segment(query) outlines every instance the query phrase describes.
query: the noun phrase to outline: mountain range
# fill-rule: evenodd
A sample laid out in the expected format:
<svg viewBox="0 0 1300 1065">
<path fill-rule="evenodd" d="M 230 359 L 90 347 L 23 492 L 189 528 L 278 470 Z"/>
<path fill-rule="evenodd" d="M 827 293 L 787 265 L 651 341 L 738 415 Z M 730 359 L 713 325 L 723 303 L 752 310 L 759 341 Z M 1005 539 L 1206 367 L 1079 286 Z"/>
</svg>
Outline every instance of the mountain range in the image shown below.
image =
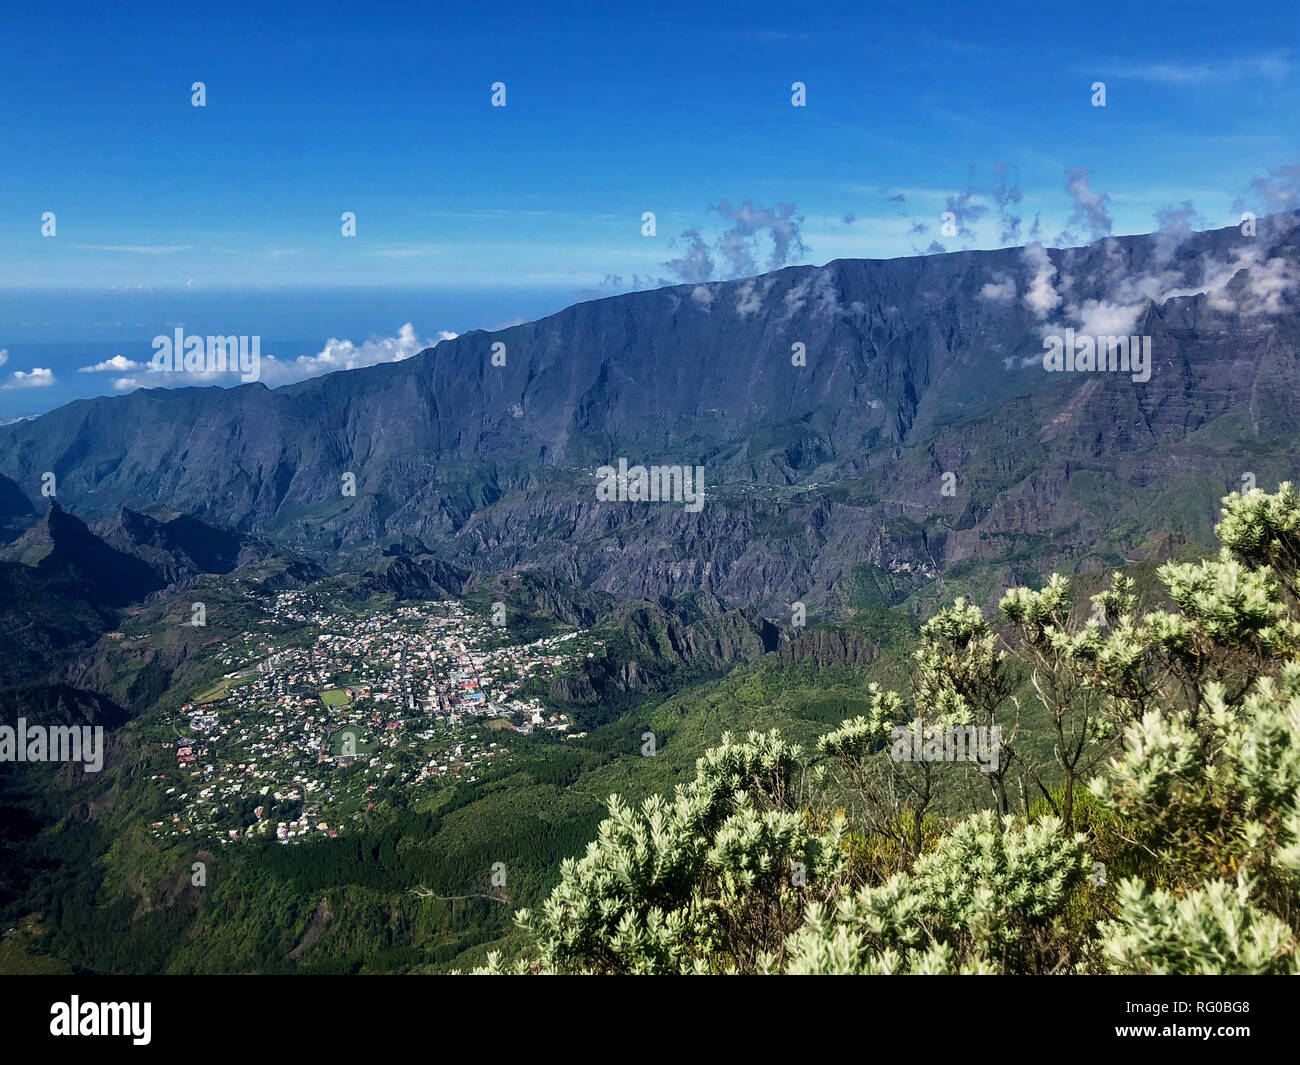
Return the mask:
<svg viewBox="0 0 1300 1065">
<path fill-rule="evenodd" d="M 536 906 L 568 858 L 595 836 L 605 797 L 667 793 L 724 733 L 774 728 L 802 743 L 871 707 L 866 683 L 904 684 L 919 618 L 956 594 L 987 603 L 1009 584 L 1037 584 L 1050 569 L 1077 574 L 1078 609 L 1118 565 L 1151 602 L 1154 561 L 1203 555 L 1221 495 L 1296 476 L 1300 227 L 1281 215 L 1248 236 L 1236 229 L 1117 238 L 1074 250 L 1012 249 L 786 269 L 756 278 L 635 293 L 579 304 L 540 322 L 455 338 L 408 359 L 289 385 L 158 389 L 75 403 L 0 432 L 0 721 L 24 717 L 107 726 L 105 771 L 87 778 L 6 764 L 0 776 L 0 903 L 14 926 L 0 941 L 0 968 L 74 965 L 89 971 L 388 971 L 471 966 L 512 941 L 508 906 L 463 894 L 494 861 L 509 864 L 514 902 Z M 399 789 L 373 802 L 343 837 L 300 847 L 222 847 L 220 854 L 156 841 L 186 710 L 231 677 L 232 651 L 264 623 L 263 601 L 291 588 L 345 616 L 355 606 L 453 598 L 486 619 L 504 605 L 512 640 L 582 628 L 591 651 L 520 691 L 569 717 L 572 734 L 512 738 L 512 760 L 492 779 L 448 786 L 425 803 Z M 1044 371 L 1044 339 L 1070 330 L 1151 338 L 1151 375 Z M 679 503 L 601 501 L 597 468 L 618 463 L 703 466 L 706 504 L 697 514 Z M 1027 751 L 1049 733 L 1029 709 L 1020 746 Z M 192 889 L 195 854 L 215 871 L 212 889 Z"/>
<path fill-rule="evenodd" d="M 798 601 L 836 614 L 875 600 L 882 581 L 908 588 L 978 568 L 984 598 L 1033 571 L 1116 563 L 1166 531 L 1206 539 L 1217 500 L 1249 473 L 1265 483 L 1293 469 L 1300 321 L 1295 312 L 1300 236 L 1295 215 L 1261 220 L 1257 236 L 1232 229 L 1111 238 L 1077 249 L 1019 248 L 790 268 L 748 279 L 636 292 L 578 304 L 540 321 L 448 339 L 414 357 L 283 386 L 145 388 L 126 396 L 85 400 L 0 430 L 0 519 L 30 522 L 44 474 L 55 475 L 59 505 L 104 526 L 106 544 L 153 542 L 166 555 L 166 524 L 128 530 L 120 512 L 163 506 L 209 526 L 300 554 L 333 571 L 380 564 L 395 589 L 410 578 L 451 587 L 462 573 L 536 567 L 578 586 L 628 599 L 680 596 L 699 589 L 777 617 Z M 610 503 L 596 499 L 596 468 L 619 460 L 704 467 L 707 501 L 699 514 L 673 503 Z M 1150 337 L 1151 379 L 1120 373 L 1045 373 L 1042 339 L 1070 327 L 1082 333 Z M 236 558 L 238 543 L 216 538 L 162 579 Z"/>
</svg>

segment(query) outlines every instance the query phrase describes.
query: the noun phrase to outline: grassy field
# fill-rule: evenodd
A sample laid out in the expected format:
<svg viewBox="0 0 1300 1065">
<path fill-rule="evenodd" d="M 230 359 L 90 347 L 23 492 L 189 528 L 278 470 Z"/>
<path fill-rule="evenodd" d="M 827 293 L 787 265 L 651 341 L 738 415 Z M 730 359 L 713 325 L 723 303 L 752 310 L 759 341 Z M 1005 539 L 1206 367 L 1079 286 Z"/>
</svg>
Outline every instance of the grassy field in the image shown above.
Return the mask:
<svg viewBox="0 0 1300 1065">
<path fill-rule="evenodd" d="M 320 692 L 320 700 L 324 705 L 332 707 L 346 706 L 349 700 L 346 692 L 339 689 L 331 689 Z"/>
<path fill-rule="evenodd" d="M 252 677 L 256 675 L 256 666 L 241 670 L 232 676 L 223 678 L 215 684 L 194 697 L 194 702 L 201 704 L 226 698 L 231 687 L 245 683 Z"/>
</svg>

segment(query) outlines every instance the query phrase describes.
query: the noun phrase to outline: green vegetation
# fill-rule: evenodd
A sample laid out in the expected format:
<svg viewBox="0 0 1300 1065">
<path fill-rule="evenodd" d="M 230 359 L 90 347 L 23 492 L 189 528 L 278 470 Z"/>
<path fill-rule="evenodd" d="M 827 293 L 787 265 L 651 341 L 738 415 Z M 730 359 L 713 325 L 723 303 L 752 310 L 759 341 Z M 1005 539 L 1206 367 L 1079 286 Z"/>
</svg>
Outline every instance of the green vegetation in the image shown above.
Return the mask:
<svg viewBox="0 0 1300 1065">
<path fill-rule="evenodd" d="M 585 855 L 564 861 L 559 884 L 540 905 L 517 915 L 529 946 L 519 955 L 493 951 L 484 972 L 683 973 L 1296 973 L 1300 965 L 1294 922 L 1300 898 L 1300 497 L 1285 483 L 1274 496 L 1257 491 L 1225 497 L 1217 559 L 1166 562 L 1157 573 L 1174 608 L 1139 612 L 1136 581 L 1117 572 L 1081 622 L 1069 580 L 1054 574 L 1041 589 L 1012 588 L 999 603 L 1007 632 L 998 634 L 978 608 L 960 599 L 923 626 L 906 695 L 872 684 L 865 712 L 822 735 L 809 753 L 773 729 L 726 737 L 697 761 L 694 778 L 637 804 L 615 795 Z M 1048 759 L 1022 741 L 1024 675 L 1050 741 Z M 993 740 L 978 758 L 954 757 L 953 735 Z M 965 788 L 972 794 L 967 813 L 947 816 L 937 799 Z"/>
<path fill-rule="evenodd" d="M 773 653 L 719 675 L 713 662 L 676 660 L 659 614 L 637 607 L 631 630 L 601 626 L 602 653 L 557 678 L 584 736 L 510 733 L 511 757 L 427 789 L 381 788 L 342 812 L 346 830 L 285 845 L 265 837 L 220 846 L 151 833 L 168 808 L 157 781 L 175 769 L 168 713 L 233 685 L 230 634 L 261 623 L 228 587 L 209 590 L 209 633 L 169 624 L 166 603 L 138 614 L 98 667 L 124 692 L 141 692 L 130 719 L 112 701 L 46 685 L 2 691 L 5 712 L 116 724 L 102 779 L 10 765 L 0 777 L 0 967 L 3 971 L 384 973 L 465 971 L 698 972 L 1274 972 L 1294 969 L 1300 856 L 1300 588 L 1300 500 L 1286 487 L 1226 499 L 1219 558 L 1174 539 L 1107 581 L 1098 572 L 1028 580 L 1002 596 L 996 617 L 961 597 L 918 625 L 915 617 L 940 584 L 862 566 L 849 620 L 801 635 L 823 658 Z M 997 764 L 894 756 L 923 749 L 925 731 L 998 729 Z M 869 641 L 876 651 L 867 665 L 838 661 L 818 634 Z M 992 570 L 975 565 L 944 574 L 946 593 L 994 588 Z M 595 690 L 634 659 L 649 688 Z M 268 640 L 307 647 L 305 631 L 268 627 Z M 341 687 L 310 688 L 327 705 Z M 476 726 L 499 739 L 499 720 Z"/>
</svg>

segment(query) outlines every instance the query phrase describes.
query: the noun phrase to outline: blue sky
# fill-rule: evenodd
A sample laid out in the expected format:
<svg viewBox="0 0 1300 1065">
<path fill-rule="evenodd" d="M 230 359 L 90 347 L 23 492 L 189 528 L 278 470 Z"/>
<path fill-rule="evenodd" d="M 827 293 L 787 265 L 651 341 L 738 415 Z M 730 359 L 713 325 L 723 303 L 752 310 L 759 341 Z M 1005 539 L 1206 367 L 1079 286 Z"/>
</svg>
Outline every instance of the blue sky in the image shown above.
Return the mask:
<svg viewBox="0 0 1300 1065">
<path fill-rule="evenodd" d="M 76 372 L 116 347 L 129 362 L 149 358 L 148 340 L 178 321 L 221 332 L 260 332 L 286 357 L 324 353 L 328 339 L 394 338 L 408 321 L 417 340 L 536 316 L 598 293 L 852 256 L 881 257 L 1027 242 L 1035 218 L 1048 245 L 1155 229 L 1154 212 L 1191 201 L 1198 229 L 1233 224 L 1258 195 L 1251 182 L 1300 163 L 1297 3 L 1183 3 L 779 4 L 716 5 L 508 4 L 339 5 L 9 4 L 1 24 L 3 144 L 0 195 L 0 417 L 47 409 L 76 396 L 121 391 L 122 375 Z M 963 233 L 944 238 L 940 215 L 955 205 Z M 276 300 L 266 294 L 325 289 L 337 297 Z M 342 212 L 356 212 L 357 237 L 340 236 Z M 791 107 L 792 82 L 807 84 L 807 107 Z M 1107 107 L 1091 106 L 1091 83 L 1106 82 Z M 492 82 L 506 83 L 506 107 L 490 106 Z M 192 82 L 206 83 L 207 107 L 191 106 Z M 642 236 L 642 212 L 656 212 L 657 236 Z M 50 369 L 54 384 L 31 388 L 35 368 Z M 55 212 L 56 236 L 41 236 L 43 213 Z"/>
</svg>

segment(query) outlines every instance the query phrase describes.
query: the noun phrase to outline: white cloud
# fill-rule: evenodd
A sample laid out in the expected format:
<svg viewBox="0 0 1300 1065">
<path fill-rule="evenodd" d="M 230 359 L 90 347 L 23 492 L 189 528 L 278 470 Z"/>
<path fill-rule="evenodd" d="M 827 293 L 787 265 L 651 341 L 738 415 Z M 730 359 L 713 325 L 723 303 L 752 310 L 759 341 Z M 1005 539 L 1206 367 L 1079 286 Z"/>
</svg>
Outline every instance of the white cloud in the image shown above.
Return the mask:
<svg viewBox="0 0 1300 1065">
<path fill-rule="evenodd" d="M 1200 288 L 1209 294 L 1209 305 L 1217 311 L 1234 312 L 1247 316 L 1276 315 L 1284 312 L 1282 297 L 1296 291 L 1300 284 L 1300 277 L 1291 263 L 1278 256 L 1262 262 L 1257 261 L 1263 256 L 1257 245 L 1236 251 L 1233 262 L 1217 269 L 1213 274 L 1207 269 L 1208 283 Z M 1245 271 L 1241 286 L 1235 294 L 1228 290 L 1228 285 L 1241 271 Z"/>
<path fill-rule="evenodd" d="M 754 279 L 749 279 L 742 284 L 737 291 L 736 313 L 742 318 L 757 312 L 761 309 L 761 298 L 757 293 Z"/>
<path fill-rule="evenodd" d="M 457 334 L 445 331 L 439 332 L 437 340 L 421 340 L 410 323 L 405 323 L 395 337 L 375 338 L 356 344 L 350 340 L 331 338 L 317 355 L 301 356 L 292 361 L 280 361 L 269 355 L 262 358 L 261 379 L 271 386 L 305 379 L 336 371 L 404 360 L 443 340 L 454 339 Z"/>
<path fill-rule="evenodd" d="M 829 317 L 844 313 L 838 298 L 839 294 L 830 271 L 822 270 L 817 273 L 814 283 L 813 295 L 815 300 L 814 311 Z"/>
<path fill-rule="evenodd" d="M 1300 276 L 1289 261 L 1279 257 L 1263 260 L 1263 249 L 1258 243 L 1234 249 L 1231 261 L 1226 263 L 1213 259 L 1205 261 L 1201 283 L 1190 283 L 1170 272 L 1138 278 L 1128 286 L 1130 292 L 1150 299 L 1158 304 L 1174 298 L 1204 294 L 1209 308 L 1222 313 L 1237 313 L 1245 316 L 1276 315 L 1284 312 L 1283 297 L 1300 289 Z M 1235 291 L 1230 291 L 1229 284 L 1242 274 L 1241 282 Z"/>
<path fill-rule="evenodd" d="M 1229 82 L 1250 78 L 1285 79 L 1295 67 L 1283 53 L 1277 52 L 1247 57 L 1237 57 L 1200 63 L 1157 62 L 1143 65 L 1130 65 L 1109 70 L 1108 76 L 1119 78 L 1125 77 L 1162 84 L 1181 85 Z"/>
<path fill-rule="evenodd" d="M 1300 290 L 1300 273 L 1290 261 L 1280 257 L 1266 258 L 1262 244 L 1252 243 L 1234 249 L 1228 262 L 1206 257 L 1186 263 L 1180 268 L 1171 265 L 1130 276 L 1125 270 L 1126 262 L 1116 248 L 1109 248 L 1099 274 L 1106 290 L 1104 296 L 1065 304 L 1066 320 L 1073 320 L 1080 334 L 1099 336 L 1131 335 L 1148 305 L 1159 306 L 1172 299 L 1203 295 L 1211 311 L 1252 317 L 1283 314 L 1287 309 L 1286 297 Z M 1046 282 L 1040 307 L 1052 302 L 1052 310 L 1063 301 Z M 1061 331 L 1062 323 L 1044 327 L 1044 333 Z M 1173 256 L 1158 254 L 1154 260 L 1158 265 Z M 1041 266 L 1036 280 L 1045 278 Z M 1039 311 L 1040 319 L 1048 315 Z"/>
<path fill-rule="evenodd" d="M 104 251 L 121 253 L 142 254 L 169 254 L 192 250 L 193 246 L 189 245 L 157 246 L 123 245 L 74 245 L 79 250 Z"/>
<path fill-rule="evenodd" d="M 1113 303 L 1102 300 L 1090 299 L 1077 308 L 1072 307 L 1071 312 L 1080 322 L 1077 331 L 1081 334 L 1091 336 L 1126 336 L 1132 333 L 1138 319 L 1147 305 L 1146 301 L 1128 305 Z"/>
<path fill-rule="evenodd" d="M 401 326 L 396 336 L 372 338 L 359 344 L 347 339 L 330 338 L 318 354 L 290 359 L 277 359 L 271 354 L 261 355 L 259 380 L 271 387 L 299 381 L 328 373 L 391 362 L 400 362 L 444 340 L 454 339 L 458 334 L 441 330 L 435 339 L 421 339 L 411 324 Z M 120 355 L 99 364 L 81 368 L 80 372 L 116 372 L 128 375 L 112 379 L 112 388 L 118 392 L 143 387 L 180 387 L 209 384 L 228 385 L 240 383 L 237 374 L 215 371 L 161 371 L 149 362 L 136 362 Z M 37 387 L 33 384 L 8 384 L 3 387 Z M 144 376 L 132 376 L 141 371 L 148 371 Z"/>
<path fill-rule="evenodd" d="M 6 390 L 46 387 L 55 384 L 56 380 L 51 369 L 38 367 L 28 371 L 15 371 L 11 373 L 7 382 L 0 387 Z"/>
<path fill-rule="evenodd" d="M 763 306 L 763 301 L 775 284 L 775 279 L 769 276 L 761 280 L 761 291 L 759 285 L 759 279 L 752 278 L 744 281 L 736 291 L 737 300 L 736 307 L 737 314 L 743 318 L 759 312 Z"/>
<path fill-rule="evenodd" d="M 800 311 L 806 303 L 811 282 L 811 278 L 806 276 L 783 297 L 786 310 L 786 318 L 791 317 Z"/>
<path fill-rule="evenodd" d="M 1056 270 L 1041 243 L 1036 242 L 1025 247 L 1022 255 L 1035 271 L 1029 282 L 1024 298 L 1024 303 L 1040 318 L 1044 318 L 1060 304 L 1061 298 L 1052 285 Z"/>
<path fill-rule="evenodd" d="M 981 299 L 992 302 L 1002 302 L 1009 303 L 1015 300 L 1017 293 L 1017 287 L 1014 278 L 1004 274 L 996 274 L 994 280 L 983 285 L 980 291 Z"/>
<path fill-rule="evenodd" d="M 93 365 L 80 367 L 78 373 L 113 372 L 127 372 L 147 369 L 148 364 L 134 361 L 117 354 L 109 359 Z"/>
<path fill-rule="evenodd" d="M 1300 279 L 1291 264 L 1282 257 L 1271 258 L 1259 268 L 1248 272 L 1247 277 L 1246 291 L 1251 301 L 1243 312 L 1250 314 L 1282 314 L 1283 308 L 1280 297 L 1295 290 Z"/>
<path fill-rule="evenodd" d="M 7 349 L 0 349 L 0 366 L 3 366 L 8 360 L 8 356 L 9 354 Z"/>
<path fill-rule="evenodd" d="M 1092 239 L 1098 239 L 1112 231 L 1113 223 L 1107 209 L 1110 195 L 1098 193 L 1091 188 L 1090 181 L 1091 170 L 1076 166 L 1066 171 L 1067 183 L 1066 187 L 1075 205 L 1069 220 L 1070 225 L 1080 223 L 1086 226 Z"/>
</svg>

